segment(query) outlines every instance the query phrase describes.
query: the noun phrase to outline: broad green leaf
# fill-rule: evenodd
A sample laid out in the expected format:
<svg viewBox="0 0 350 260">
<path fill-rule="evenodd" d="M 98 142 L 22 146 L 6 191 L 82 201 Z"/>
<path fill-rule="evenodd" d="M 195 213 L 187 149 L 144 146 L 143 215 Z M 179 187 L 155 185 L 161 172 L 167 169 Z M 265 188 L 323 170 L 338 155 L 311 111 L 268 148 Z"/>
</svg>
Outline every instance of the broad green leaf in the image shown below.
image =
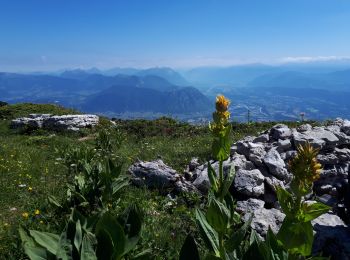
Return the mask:
<svg viewBox="0 0 350 260">
<path fill-rule="evenodd" d="M 48 259 L 48 255 L 46 249 L 45 249 L 41 247 L 29 245 L 28 243 L 24 243 L 23 248 L 24 246 L 24 250 L 28 257 L 32 260 L 46 260 Z"/>
<path fill-rule="evenodd" d="M 224 180 L 223 186 L 221 191 L 220 191 L 222 199 L 224 197 L 225 197 L 229 190 L 235 177 L 235 166 L 233 165 L 231 165 L 229 173 L 227 175 Z"/>
<path fill-rule="evenodd" d="M 310 221 L 331 210 L 331 207 L 328 206 L 322 203 L 317 202 L 312 204 L 309 204 L 304 202 L 302 205 L 303 214 L 304 216 L 304 222 Z"/>
<path fill-rule="evenodd" d="M 37 244 L 31 236 L 29 235 L 27 230 L 21 227 L 19 227 L 19 233 L 22 243 L 24 250 L 28 257 L 33 260 L 36 259 L 40 260 L 47 259 L 47 253 L 46 249 Z"/>
<path fill-rule="evenodd" d="M 19 233 L 22 243 L 26 243 L 31 246 L 35 246 L 37 245 L 32 237 L 28 234 L 28 230 L 20 226 L 18 232 L 19 230 Z"/>
<path fill-rule="evenodd" d="M 105 232 L 109 235 L 109 236 L 112 241 L 113 249 L 113 256 L 118 257 L 122 256 L 125 249 L 126 238 L 123 229 L 119 223 L 118 223 L 117 219 L 107 212 L 101 217 L 96 226 L 96 229 L 97 239 L 99 239 L 99 233 L 103 231 L 103 236 L 105 237 L 104 231 Z M 98 244 L 98 248 L 102 246 L 103 247 L 104 246 L 99 243 Z"/>
<path fill-rule="evenodd" d="M 203 240 L 205 241 L 207 245 L 210 249 L 212 251 L 216 254 L 214 255 L 219 255 L 219 246 L 218 235 L 216 231 L 210 226 L 206 219 L 204 214 L 197 208 L 195 211 L 196 217 L 200 230 L 201 231 Z"/>
<path fill-rule="evenodd" d="M 48 199 L 49 204 L 53 205 L 59 208 L 63 208 L 63 207 L 58 201 L 56 197 L 52 195 L 50 195 L 49 194 Z"/>
<path fill-rule="evenodd" d="M 93 234 L 89 233 L 86 233 L 83 238 L 82 243 L 81 250 L 81 254 L 80 260 L 97 260 L 97 257 L 94 248 L 95 243 L 96 245 L 96 240 Z"/>
<path fill-rule="evenodd" d="M 115 194 L 125 187 L 129 185 L 129 181 L 127 179 L 123 178 L 118 178 L 112 182 L 111 186 L 112 190 L 112 194 L 114 195 Z"/>
<path fill-rule="evenodd" d="M 80 247 L 82 242 L 82 238 L 83 234 L 82 235 L 82 230 L 80 222 L 80 220 L 77 220 L 76 224 L 74 240 L 74 245 L 78 252 L 80 252 Z"/>
<path fill-rule="evenodd" d="M 283 211 L 286 215 L 288 217 L 293 217 L 294 215 L 293 213 L 294 201 L 291 193 L 290 193 L 286 190 L 280 187 L 277 187 L 276 190 L 278 201 Z"/>
<path fill-rule="evenodd" d="M 237 249 L 239 249 L 240 244 L 245 240 L 246 235 L 250 229 L 250 226 L 253 218 L 253 214 L 249 219 L 249 220 L 244 223 L 237 231 L 232 234 L 230 238 L 226 241 L 225 246 L 228 252 L 232 252 Z"/>
<path fill-rule="evenodd" d="M 38 244 L 45 248 L 51 253 L 55 255 L 58 249 L 58 244 L 60 237 L 57 235 L 52 233 L 35 231 L 36 230 L 29 230 L 30 234 Z"/>
<path fill-rule="evenodd" d="M 123 220 L 118 223 L 122 224 L 124 227 L 124 232 L 126 236 L 125 243 L 125 248 L 123 254 L 125 254 L 129 252 L 135 248 L 140 238 L 140 236 L 142 225 L 142 218 L 140 210 L 136 205 L 133 205 L 128 208 L 123 214 L 124 215 Z"/>
<path fill-rule="evenodd" d="M 211 197 L 209 201 L 209 204 L 206 215 L 206 219 L 210 226 L 212 226 L 216 231 L 220 233 L 224 233 L 227 229 L 230 219 L 230 212 L 225 205 L 213 197 Z"/>
<path fill-rule="evenodd" d="M 96 236 L 98 243 L 96 251 L 96 256 L 97 254 L 98 259 L 111 259 L 114 251 L 114 247 L 111 236 L 110 235 L 107 231 L 103 229 L 98 229 L 100 230 L 96 231 Z"/>
<path fill-rule="evenodd" d="M 277 235 L 277 239 L 281 241 L 284 247 L 288 249 L 289 252 L 294 253 L 298 253 L 304 256 L 307 256 L 311 254 L 311 252 L 313 241 L 313 231 L 312 227 L 311 222 L 294 222 L 286 217 L 283 222 L 281 227 Z"/>
<path fill-rule="evenodd" d="M 179 260 L 200 260 L 198 249 L 195 241 L 193 237 L 189 234 L 188 235 L 181 249 L 180 253 Z"/>
<path fill-rule="evenodd" d="M 211 189 L 215 192 L 218 192 L 218 183 L 217 176 L 215 171 L 209 161 L 208 164 L 208 177 L 211 185 Z"/>
<path fill-rule="evenodd" d="M 288 252 L 283 248 L 283 244 L 278 240 L 276 234 L 274 234 L 272 230 L 269 227 L 266 237 L 265 242 L 270 252 L 271 257 L 272 259 L 276 259 L 287 260 L 288 258 Z"/>
<path fill-rule="evenodd" d="M 71 240 L 67 239 L 67 235 L 66 232 L 63 232 L 60 237 L 58 244 L 58 249 L 56 254 L 56 258 L 58 259 L 65 260 L 72 260 L 73 258 L 73 245 L 71 244 Z"/>
<path fill-rule="evenodd" d="M 122 168 L 123 165 L 119 164 L 121 165 L 116 165 L 115 162 L 113 162 L 110 158 L 108 161 L 110 173 L 113 178 L 118 178 L 120 176 Z"/>
</svg>

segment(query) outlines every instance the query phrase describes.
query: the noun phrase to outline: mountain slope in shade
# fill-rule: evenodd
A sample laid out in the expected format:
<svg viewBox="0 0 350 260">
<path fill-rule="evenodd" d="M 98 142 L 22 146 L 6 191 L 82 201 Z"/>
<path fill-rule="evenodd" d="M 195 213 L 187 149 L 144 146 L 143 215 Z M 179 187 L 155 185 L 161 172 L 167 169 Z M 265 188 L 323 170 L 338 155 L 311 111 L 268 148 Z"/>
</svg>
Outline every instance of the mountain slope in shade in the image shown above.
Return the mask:
<svg viewBox="0 0 350 260">
<path fill-rule="evenodd" d="M 161 91 L 153 89 L 126 85 L 123 85 L 111 87 L 87 98 L 87 99 L 82 106 L 83 111 L 94 112 L 108 112 L 110 111 L 115 113 L 132 112 L 144 112 L 167 113 L 183 113 L 206 112 L 210 107 L 211 103 L 208 98 L 195 88 L 189 87 L 176 89 L 169 91 Z"/>
</svg>

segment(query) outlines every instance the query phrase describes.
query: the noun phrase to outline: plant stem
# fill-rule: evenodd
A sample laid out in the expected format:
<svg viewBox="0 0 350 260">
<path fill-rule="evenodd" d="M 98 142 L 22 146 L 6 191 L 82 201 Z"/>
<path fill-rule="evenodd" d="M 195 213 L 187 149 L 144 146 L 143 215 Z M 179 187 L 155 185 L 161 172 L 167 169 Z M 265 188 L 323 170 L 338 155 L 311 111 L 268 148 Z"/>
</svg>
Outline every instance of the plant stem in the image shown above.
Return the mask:
<svg viewBox="0 0 350 260">
<path fill-rule="evenodd" d="M 222 192 L 224 181 L 223 166 L 223 162 L 221 159 L 219 162 L 219 192 L 220 196 L 219 199 L 221 203 L 223 200 L 223 196 Z"/>
</svg>

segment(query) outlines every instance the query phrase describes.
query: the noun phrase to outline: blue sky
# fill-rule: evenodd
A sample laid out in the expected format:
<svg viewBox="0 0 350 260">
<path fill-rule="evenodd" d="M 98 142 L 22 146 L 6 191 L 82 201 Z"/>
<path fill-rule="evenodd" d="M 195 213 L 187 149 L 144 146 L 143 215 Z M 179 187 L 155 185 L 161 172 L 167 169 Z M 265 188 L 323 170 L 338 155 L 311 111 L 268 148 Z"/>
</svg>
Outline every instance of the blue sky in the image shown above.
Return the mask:
<svg viewBox="0 0 350 260">
<path fill-rule="evenodd" d="M 122 67 L 136 67 L 169 66 L 177 68 L 212 65 L 225 65 L 259 62 L 272 63 L 291 61 L 305 61 L 349 58 L 350 54 L 350 1 L 346 0 L 226 0 L 116 0 L 112 1 L 96 0 L 0 0 L 0 71 L 56 70 L 62 68 L 91 67 L 108 68 L 117 66 Z"/>
</svg>

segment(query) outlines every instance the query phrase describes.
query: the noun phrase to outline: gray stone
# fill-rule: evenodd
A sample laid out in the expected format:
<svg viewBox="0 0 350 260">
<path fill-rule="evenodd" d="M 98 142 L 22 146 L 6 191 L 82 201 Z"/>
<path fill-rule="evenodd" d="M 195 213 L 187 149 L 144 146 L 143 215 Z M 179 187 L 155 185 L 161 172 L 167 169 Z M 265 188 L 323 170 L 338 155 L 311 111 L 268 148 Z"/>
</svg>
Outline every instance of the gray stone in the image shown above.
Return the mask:
<svg viewBox="0 0 350 260">
<path fill-rule="evenodd" d="M 243 141 L 239 141 L 236 143 L 237 147 L 237 153 L 242 154 L 240 155 L 245 155 L 247 157 L 249 156 L 250 146 L 249 148 L 248 142 Z"/>
<path fill-rule="evenodd" d="M 303 132 L 310 131 L 312 130 L 312 126 L 309 124 L 304 124 L 300 126 L 297 128 L 298 133 L 299 132 Z"/>
<path fill-rule="evenodd" d="M 237 201 L 236 211 L 240 213 L 251 213 L 258 209 L 263 208 L 265 203 L 264 201 L 254 198 L 249 198 L 248 200 L 244 201 Z"/>
<path fill-rule="evenodd" d="M 260 208 L 253 211 L 255 212 L 245 214 L 243 218 L 243 221 L 248 221 L 251 216 L 252 213 L 253 215 L 251 226 L 260 236 L 265 237 L 269 228 L 270 227 L 273 232 L 277 233 L 282 224 L 283 221 L 285 217 L 285 214 L 280 211 L 276 209 L 270 209 Z"/>
<path fill-rule="evenodd" d="M 232 145 L 234 146 L 231 146 L 230 150 L 230 154 L 231 156 L 235 154 L 237 151 L 237 145 Z"/>
<path fill-rule="evenodd" d="M 325 149 L 331 149 L 335 148 L 339 141 L 339 139 L 331 132 L 321 127 L 315 127 L 310 131 L 306 131 L 302 133 L 300 133 L 296 131 L 293 132 L 293 138 L 295 147 L 297 147 L 300 145 L 305 145 L 305 143 L 309 142 L 314 148 Z"/>
<path fill-rule="evenodd" d="M 326 255 L 332 256 L 332 259 L 350 259 L 350 230 L 339 217 L 333 214 L 327 213 L 320 216 L 312 221 L 313 228 L 316 234 L 315 234 L 312 253 L 315 254 L 322 252 Z"/>
<path fill-rule="evenodd" d="M 276 177 L 281 180 L 287 181 L 291 179 L 291 175 L 287 171 L 285 163 L 280 156 L 276 149 L 271 149 L 265 156 L 263 160 L 265 164 L 268 168 L 270 173 Z"/>
<path fill-rule="evenodd" d="M 290 150 L 292 151 L 287 151 L 286 153 L 285 160 L 288 161 L 293 158 L 294 158 L 297 153 L 297 151 L 295 150 Z"/>
<path fill-rule="evenodd" d="M 193 171 L 200 165 L 199 163 L 199 159 L 197 158 L 192 158 L 189 164 L 189 171 Z"/>
<path fill-rule="evenodd" d="M 246 170 L 239 170 L 236 174 L 233 185 L 235 189 L 237 192 L 250 197 L 258 197 L 264 194 L 264 177 L 259 170 L 255 169 L 250 171 Z"/>
<path fill-rule="evenodd" d="M 199 190 L 204 193 L 207 193 L 210 187 L 210 183 L 208 175 L 208 171 L 207 164 L 205 164 L 201 167 L 202 169 L 196 174 L 198 174 L 197 178 L 193 181 L 193 185 Z M 238 154 L 234 154 L 233 158 L 230 158 L 223 162 L 224 174 L 226 175 L 229 171 L 231 169 L 231 165 L 237 169 L 240 167 L 244 168 L 246 167 L 250 168 L 248 166 L 253 164 L 251 162 L 247 162 L 244 156 Z M 219 162 L 211 162 L 211 165 L 216 172 L 218 172 L 219 166 Z M 240 163 L 239 165 L 235 163 Z"/>
<path fill-rule="evenodd" d="M 274 139 L 276 140 L 281 139 L 283 140 L 288 138 L 290 137 L 292 133 L 290 129 L 287 125 L 282 124 L 278 124 L 274 126 L 273 126 L 270 131 L 270 136 Z"/>
<path fill-rule="evenodd" d="M 263 167 L 263 159 L 266 153 L 266 152 L 263 146 L 261 145 L 250 149 L 249 153 L 249 157 L 248 157 L 250 161 L 254 163 L 257 167 Z"/>
<path fill-rule="evenodd" d="M 82 128 L 90 128 L 97 125 L 99 122 L 99 117 L 95 115 L 71 115 L 53 116 L 49 114 L 32 114 L 28 117 L 24 117 L 15 119 L 11 121 L 11 128 L 19 128 L 30 127 L 36 129 L 42 128 L 45 129 L 57 131 L 63 130 L 67 130 L 78 131 Z"/>
<path fill-rule="evenodd" d="M 291 147 L 291 143 L 289 139 L 283 140 L 279 139 L 277 143 L 277 151 L 281 153 L 282 152 L 288 151 Z"/>
<path fill-rule="evenodd" d="M 166 165 L 161 159 L 155 161 L 147 162 L 140 161 L 136 163 L 129 167 L 128 171 L 131 175 L 131 179 L 132 183 L 138 186 L 145 186 L 149 188 L 164 189 L 173 188 L 175 183 L 180 177 L 175 170 Z"/>
<path fill-rule="evenodd" d="M 200 194 L 199 190 L 191 183 L 183 180 L 178 180 L 180 181 L 175 182 L 174 187 L 174 191 L 177 193 L 193 193 Z"/>
<path fill-rule="evenodd" d="M 237 171 L 241 169 L 247 170 L 251 170 L 255 169 L 253 162 L 249 161 L 247 161 L 246 157 L 244 155 L 236 154 L 231 158 L 230 162 L 234 165 L 236 171 Z"/>
<path fill-rule="evenodd" d="M 350 121 L 348 120 L 344 120 L 342 125 L 341 127 L 341 131 L 345 133 L 346 135 L 350 135 Z"/>
<path fill-rule="evenodd" d="M 269 142 L 269 135 L 267 134 L 262 134 L 260 135 L 253 140 L 253 143 L 265 143 Z"/>
<path fill-rule="evenodd" d="M 335 152 L 337 157 L 338 157 L 340 161 L 344 162 L 345 161 L 350 161 L 350 149 L 345 148 L 341 149 L 339 148 L 335 148 Z"/>
<path fill-rule="evenodd" d="M 333 165 L 338 164 L 339 160 L 337 156 L 335 154 L 331 153 L 327 154 L 318 154 L 317 157 L 318 162 L 322 164 L 323 165 Z"/>
</svg>

